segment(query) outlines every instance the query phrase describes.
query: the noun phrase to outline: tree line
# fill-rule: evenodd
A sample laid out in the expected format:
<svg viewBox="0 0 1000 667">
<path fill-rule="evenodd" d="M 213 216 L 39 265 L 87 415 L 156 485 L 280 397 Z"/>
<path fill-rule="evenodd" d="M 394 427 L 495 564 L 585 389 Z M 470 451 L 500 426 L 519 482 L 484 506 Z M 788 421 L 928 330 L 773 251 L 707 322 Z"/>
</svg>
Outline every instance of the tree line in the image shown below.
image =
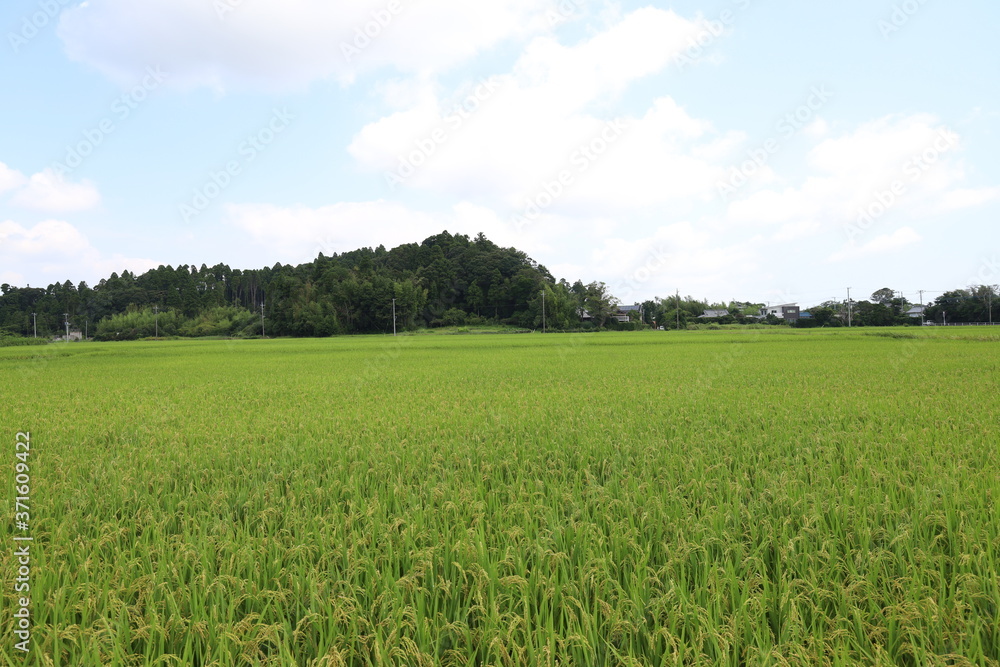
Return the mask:
<svg viewBox="0 0 1000 667">
<path fill-rule="evenodd" d="M 922 316 L 911 316 L 910 311 L 916 304 L 909 301 L 898 292 L 887 287 L 875 291 L 868 300 L 828 300 L 802 310 L 810 315 L 792 323 L 773 316 L 760 317 L 766 304 L 735 301 L 727 303 L 713 303 L 688 297 L 655 298 L 642 304 L 642 321 L 649 325 L 662 326 L 667 329 L 684 328 L 696 323 L 735 324 L 764 323 L 774 325 L 787 325 L 802 328 L 851 326 L 899 326 L 920 325 L 925 321 L 939 324 L 948 323 L 986 323 L 995 321 L 994 305 L 1000 302 L 1000 288 L 996 285 L 979 285 L 945 292 L 926 305 Z M 726 312 L 717 317 L 708 318 L 702 317 L 709 310 Z"/>
<path fill-rule="evenodd" d="M 67 319 L 73 329 L 99 340 L 130 340 L 153 336 L 286 336 L 305 337 L 392 332 L 431 327 L 496 324 L 535 329 L 544 326 L 552 330 L 663 328 L 684 328 L 707 321 L 702 316 L 710 308 L 722 314 L 708 321 L 715 324 L 788 324 L 784 319 L 759 317 L 765 304 L 748 302 L 713 303 L 688 296 L 649 299 L 628 314 L 628 322 L 618 322 L 619 303 L 604 283 L 556 280 L 548 269 L 517 249 L 500 247 L 480 233 L 474 239 L 446 232 L 389 250 L 382 246 L 319 257 L 308 263 L 239 271 L 226 265 L 162 267 L 137 275 L 125 270 L 92 286 L 65 281 L 43 288 L 0 286 L 0 336 L 51 337 L 64 333 Z M 922 323 L 906 313 L 913 304 L 889 288 L 882 288 L 865 300 L 851 302 L 826 301 L 806 309 L 812 316 L 791 324 L 800 327 L 843 326 L 890 326 Z M 999 289 L 994 285 L 947 291 L 928 305 L 924 318 L 937 323 L 989 322 Z"/>
<path fill-rule="evenodd" d="M 0 286 L 0 334 L 31 336 L 49 337 L 62 334 L 67 318 L 73 328 L 99 340 L 127 340 L 153 336 L 317 336 L 392 332 L 394 321 L 397 330 L 494 323 L 534 329 L 542 326 L 543 299 L 546 327 L 563 330 L 610 326 L 617 307 L 604 283 L 559 280 L 521 250 L 500 247 L 481 234 L 473 238 L 445 233 L 386 251 L 384 246 L 318 257 L 313 262 L 242 271 L 223 264 L 212 266 L 162 266 L 137 276 L 127 270 L 100 281 L 97 285 L 58 283 L 43 288 Z"/>
</svg>

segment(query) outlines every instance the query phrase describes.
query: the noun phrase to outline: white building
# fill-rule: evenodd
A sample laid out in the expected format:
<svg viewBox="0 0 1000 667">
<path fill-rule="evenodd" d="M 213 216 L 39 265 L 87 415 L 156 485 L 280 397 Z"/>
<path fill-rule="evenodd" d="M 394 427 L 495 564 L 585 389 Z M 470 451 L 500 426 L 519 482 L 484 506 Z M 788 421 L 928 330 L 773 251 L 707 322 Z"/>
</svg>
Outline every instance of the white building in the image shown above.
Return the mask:
<svg viewBox="0 0 1000 667">
<path fill-rule="evenodd" d="M 797 321 L 800 316 L 800 307 L 796 304 L 784 304 L 772 306 L 768 306 L 762 309 L 761 316 L 766 317 L 773 314 L 776 318 L 792 321 Z"/>
</svg>

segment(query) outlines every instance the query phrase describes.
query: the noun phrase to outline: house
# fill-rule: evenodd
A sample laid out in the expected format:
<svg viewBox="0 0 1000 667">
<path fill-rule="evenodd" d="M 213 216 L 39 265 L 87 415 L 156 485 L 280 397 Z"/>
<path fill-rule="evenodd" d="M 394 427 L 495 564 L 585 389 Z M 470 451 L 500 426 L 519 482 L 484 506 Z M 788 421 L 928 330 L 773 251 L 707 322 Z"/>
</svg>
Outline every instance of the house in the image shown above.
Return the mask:
<svg viewBox="0 0 1000 667">
<path fill-rule="evenodd" d="M 724 317 L 729 315 L 729 311 L 726 309 L 707 309 L 698 317 L 707 319 L 710 318 L 719 318 Z"/>
<path fill-rule="evenodd" d="M 918 318 L 923 319 L 925 316 L 926 306 L 921 305 L 917 305 L 910 308 L 906 313 L 907 316 L 914 318 Z"/>
<path fill-rule="evenodd" d="M 57 336 L 53 337 L 53 342 L 78 342 L 83 340 L 83 332 L 78 330 L 71 330 L 68 337 L 65 335 Z"/>
<path fill-rule="evenodd" d="M 776 318 L 795 322 L 801 318 L 800 307 L 796 304 L 782 304 L 774 306 L 768 306 L 761 310 L 761 317 L 766 317 L 773 314 Z"/>
<path fill-rule="evenodd" d="M 630 321 L 630 313 L 637 313 L 641 321 L 642 317 L 642 307 L 640 304 L 618 306 L 617 312 L 611 316 L 620 323 L 626 323 Z"/>
</svg>

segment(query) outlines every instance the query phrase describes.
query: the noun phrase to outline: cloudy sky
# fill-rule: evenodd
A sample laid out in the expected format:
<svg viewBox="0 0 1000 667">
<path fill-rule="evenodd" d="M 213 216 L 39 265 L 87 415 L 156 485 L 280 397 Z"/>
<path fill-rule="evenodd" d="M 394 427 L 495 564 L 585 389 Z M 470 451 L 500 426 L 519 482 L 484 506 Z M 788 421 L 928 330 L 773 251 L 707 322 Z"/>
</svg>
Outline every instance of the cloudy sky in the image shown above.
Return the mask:
<svg viewBox="0 0 1000 667">
<path fill-rule="evenodd" d="M 500 245 L 522 248 L 559 278 L 604 281 L 626 303 L 679 292 L 711 300 L 798 301 L 806 305 L 889 286 L 909 296 L 976 283 L 1000 283 L 1000 49 L 996 47 L 1000 7 L 994 0 L 735 0 L 641 3 L 594 0 L 87 0 L 6 0 L 0 14 L 0 283 L 41 286 L 60 280 L 96 282 L 116 270 L 224 262 L 238 269 L 308 261 L 318 254 L 418 241 L 443 230 L 473 235 L 481 231 Z"/>
</svg>

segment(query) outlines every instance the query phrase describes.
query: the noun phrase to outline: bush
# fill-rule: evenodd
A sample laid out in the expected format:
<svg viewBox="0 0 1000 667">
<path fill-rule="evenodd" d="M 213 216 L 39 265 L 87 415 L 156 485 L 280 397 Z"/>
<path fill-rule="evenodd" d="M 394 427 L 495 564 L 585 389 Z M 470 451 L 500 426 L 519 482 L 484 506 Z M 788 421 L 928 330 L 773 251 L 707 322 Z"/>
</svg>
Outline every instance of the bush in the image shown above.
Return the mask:
<svg viewBox="0 0 1000 667">
<path fill-rule="evenodd" d="M 94 339 L 100 341 L 125 340 L 135 340 L 154 336 L 169 337 L 178 335 L 183 321 L 174 310 L 161 311 L 158 315 L 151 309 L 144 309 L 117 314 L 98 323 Z"/>
<path fill-rule="evenodd" d="M 458 308 L 452 308 L 445 311 L 442 315 L 441 319 L 445 324 L 445 326 L 462 326 L 466 324 L 467 314 L 462 310 Z"/>
<path fill-rule="evenodd" d="M 230 306 L 212 308 L 202 313 L 197 317 L 184 323 L 180 328 L 181 335 L 194 337 L 213 336 L 231 336 L 239 333 L 252 324 L 256 324 L 256 330 L 259 335 L 259 322 L 256 314 L 246 309 Z"/>
</svg>

